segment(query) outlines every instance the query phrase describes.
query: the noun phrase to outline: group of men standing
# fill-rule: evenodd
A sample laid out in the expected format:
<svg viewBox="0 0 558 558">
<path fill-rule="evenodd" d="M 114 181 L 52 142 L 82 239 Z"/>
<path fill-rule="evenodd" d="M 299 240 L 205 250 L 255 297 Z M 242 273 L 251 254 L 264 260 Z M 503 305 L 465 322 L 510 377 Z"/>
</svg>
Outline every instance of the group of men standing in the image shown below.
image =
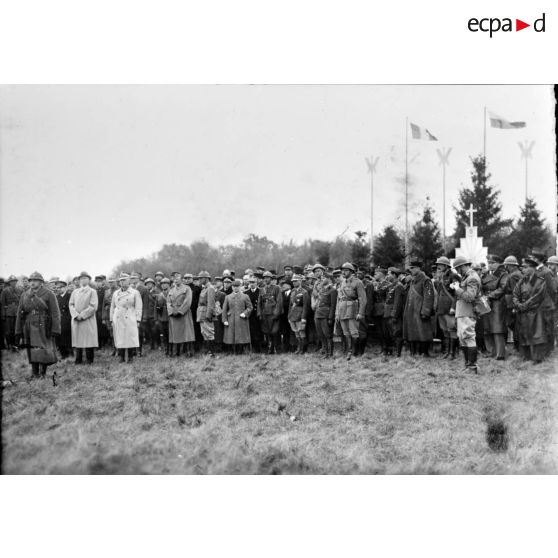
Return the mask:
<svg viewBox="0 0 558 558">
<path fill-rule="evenodd" d="M 69 283 L 56 277 L 46 282 L 39 272 L 19 279 L 12 275 L 4 282 L 0 280 L 3 348 L 26 346 L 34 375 L 45 375 L 47 365 L 57 362 L 56 347 L 63 359 L 75 354 L 75 364 L 94 362 L 95 349 L 107 348 L 129 363 L 137 353 L 140 357 L 146 345 L 171 357 L 192 357 L 198 351 L 214 356 L 218 352 L 293 352 L 304 355 L 310 344 L 326 358 L 332 358 L 336 350 L 348 359 L 363 354 L 371 338 L 377 339 L 384 356 L 400 356 L 405 342 L 411 354 L 428 357 L 435 337 L 442 340 L 442 358 L 453 359 L 461 346 L 467 368 L 477 371 L 478 351 L 501 361 L 506 358 L 506 345 L 509 337 L 523 357 L 540 363 L 554 347 L 558 307 L 558 257 L 535 252 L 518 262 L 515 257 L 488 256 L 488 269 L 459 256 L 452 262 L 442 255 L 428 274 L 419 258 L 411 258 L 405 269 L 376 267 L 371 275 L 348 262 L 333 270 L 318 263 L 304 267 L 285 265 L 282 275 L 262 267 L 247 269 L 240 280 L 232 270 L 225 270 L 221 276 L 212 278 L 206 270 L 196 276 L 173 271 L 168 278 L 161 272 L 145 279 L 140 272 L 123 273 L 116 279 L 82 272 Z"/>
</svg>

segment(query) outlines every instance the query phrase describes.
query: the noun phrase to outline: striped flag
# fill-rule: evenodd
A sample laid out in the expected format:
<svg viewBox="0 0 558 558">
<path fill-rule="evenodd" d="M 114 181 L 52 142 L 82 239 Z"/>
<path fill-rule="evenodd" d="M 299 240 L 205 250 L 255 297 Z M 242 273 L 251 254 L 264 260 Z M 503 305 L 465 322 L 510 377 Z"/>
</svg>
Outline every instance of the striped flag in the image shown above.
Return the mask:
<svg viewBox="0 0 558 558">
<path fill-rule="evenodd" d="M 424 128 L 410 122 L 411 129 L 412 139 L 424 140 L 429 141 L 438 141 L 434 135 L 430 133 L 428 129 Z"/>
<path fill-rule="evenodd" d="M 491 127 L 495 128 L 506 129 L 513 129 L 522 128 L 526 127 L 526 122 L 522 121 L 510 121 L 503 118 L 497 115 L 491 111 L 489 111 L 489 115 L 490 123 Z"/>
</svg>

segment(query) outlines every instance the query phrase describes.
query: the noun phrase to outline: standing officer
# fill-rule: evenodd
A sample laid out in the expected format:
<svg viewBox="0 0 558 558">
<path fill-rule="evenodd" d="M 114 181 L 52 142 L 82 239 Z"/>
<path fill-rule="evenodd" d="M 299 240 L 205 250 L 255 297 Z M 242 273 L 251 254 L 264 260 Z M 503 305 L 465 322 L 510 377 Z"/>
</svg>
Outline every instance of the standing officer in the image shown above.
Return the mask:
<svg viewBox="0 0 558 558">
<path fill-rule="evenodd" d="M 423 262 L 418 258 L 410 258 L 409 267 L 412 278 L 407 297 L 403 321 L 403 337 L 409 342 L 411 355 L 421 354 L 425 357 L 429 357 L 429 346 L 433 339 L 433 334 L 431 318 L 434 305 L 434 291 L 431 279 L 426 275 L 422 269 Z"/>
<path fill-rule="evenodd" d="M 382 352 L 384 355 L 388 355 L 388 339 L 389 333 L 386 329 L 387 322 L 384 317 L 385 304 L 388 290 L 391 282 L 386 279 L 387 270 L 381 267 L 377 267 L 374 275 L 375 285 L 373 294 L 372 315 L 372 320 L 375 325 L 375 328 L 380 341 Z"/>
<path fill-rule="evenodd" d="M 252 312 L 249 317 L 250 335 L 252 350 L 257 353 L 261 353 L 261 330 L 260 321 L 256 312 Z M 258 301 L 260 293 L 260 289 L 257 285 L 257 278 L 251 274 L 247 279 L 248 287 L 245 291 L 245 294 L 250 298 L 253 308 L 258 309 Z"/>
<path fill-rule="evenodd" d="M 98 347 L 98 337 L 96 317 L 96 313 L 98 306 L 98 297 L 97 290 L 90 286 L 91 276 L 86 272 L 82 272 L 79 277 L 80 283 L 80 287 L 72 292 L 70 297 L 69 304 L 70 313 L 72 317 L 71 327 L 72 335 L 72 345 L 76 350 L 75 364 L 81 364 L 83 359 L 83 349 L 85 349 L 87 364 L 93 364 L 94 358 L 94 349 Z"/>
<path fill-rule="evenodd" d="M 446 345 L 446 349 L 442 358 L 454 360 L 458 346 L 457 333 L 457 328 L 455 314 L 455 304 L 456 302 L 455 293 L 450 286 L 457 278 L 452 270 L 450 261 L 446 256 L 442 256 L 437 259 L 436 263 L 439 274 L 439 278 L 436 285 L 438 294 L 437 300 L 436 313 L 439 327 L 443 334 Z"/>
<path fill-rule="evenodd" d="M 271 282 L 273 275 L 270 271 L 265 271 L 263 275 L 263 283 L 258 300 L 257 314 L 261 321 L 261 328 L 264 339 L 264 343 L 266 346 L 270 355 L 275 351 L 280 323 L 279 321 L 283 308 L 281 288 L 277 285 L 272 285 Z"/>
<path fill-rule="evenodd" d="M 341 267 L 343 278 L 339 287 L 337 303 L 336 316 L 340 323 L 342 333 L 346 340 L 347 353 L 347 360 L 351 359 L 355 344 L 359 337 L 359 321 L 365 318 L 366 296 L 364 286 L 361 281 L 354 276 L 355 270 L 354 266 L 350 263 L 346 262 Z"/>
<path fill-rule="evenodd" d="M 481 292 L 481 281 L 479 276 L 472 268 L 472 262 L 464 257 L 459 256 L 453 261 L 454 268 L 462 278 L 461 282 L 455 280 L 451 285 L 456 294 L 456 312 L 457 332 L 460 344 L 463 350 L 466 368 L 478 374 L 477 361 L 476 322 L 476 315 L 474 309 L 474 305 Z"/>
<path fill-rule="evenodd" d="M 66 281 L 57 278 L 56 284 L 56 298 L 59 305 L 61 329 L 60 334 L 56 339 L 57 346 L 60 352 L 62 359 L 66 359 L 73 354 L 72 345 L 72 318 L 69 305 L 71 294 L 67 288 L 68 285 Z"/>
<path fill-rule="evenodd" d="M 558 287 L 553 272 L 544 264 L 546 257 L 544 253 L 538 250 L 533 250 L 529 258 L 537 262 L 536 275 L 545 281 L 546 287 L 545 296 L 541 306 L 542 315 L 547 342 L 545 350 L 545 356 L 548 356 L 554 347 L 554 315 L 556 308 L 557 293 Z"/>
<path fill-rule="evenodd" d="M 387 334 L 387 339 L 386 343 L 388 348 L 387 354 L 393 355 L 393 349 L 395 346 L 396 354 L 400 358 L 403 344 L 403 316 L 406 298 L 406 290 L 401 280 L 404 276 L 401 270 L 395 267 L 390 267 L 388 270 L 388 280 L 390 280 L 390 285 L 387 291 L 384 312 L 385 330 Z"/>
<path fill-rule="evenodd" d="M 17 279 L 14 275 L 10 275 L 5 283 L 7 283 L 0 295 L 1 319 L 2 319 L 3 329 L 7 344 L 7 348 L 13 351 L 17 351 L 15 333 L 15 327 L 17 312 L 22 291 L 17 286 Z"/>
<path fill-rule="evenodd" d="M 302 285 L 302 276 L 298 275 L 294 275 L 292 281 L 294 286 L 290 296 L 289 314 L 288 315 L 289 323 L 297 341 L 297 349 L 294 354 L 304 354 L 307 348 L 306 329 L 306 323 L 310 305 L 310 296 L 307 290 Z"/>
<path fill-rule="evenodd" d="M 513 303 L 513 293 L 516 286 L 523 276 L 519 268 L 519 263 L 515 256 L 511 255 L 505 258 L 503 263 L 505 267 L 508 277 L 506 284 L 504 297 L 506 306 L 506 328 L 512 331 L 514 348 L 519 351 L 518 333 L 516 329 L 516 314 Z"/>
<path fill-rule="evenodd" d="M 506 318 L 506 309 L 505 294 L 508 275 L 500 257 L 495 255 L 489 255 L 487 259 L 489 270 L 481 280 L 481 288 L 484 295 L 486 295 L 490 303 L 491 308 L 490 312 L 482 316 L 484 327 L 483 326 L 486 347 L 491 356 L 496 358 L 496 360 L 504 360 L 507 333 Z"/>
<path fill-rule="evenodd" d="M 169 321 L 167 305 L 167 297 L 170 286 L 170 279 L 163 277 L 160 282 L 159 286 L 161 290 L 156 296 L 155 313 L 155 332 L 162 341 L 165 348 L 165 355 L 169 357 Z"/>
<path fill-rule="evenodd" d="M 196 319 L 200 325 L 200 329 L 206 348 L 206 352 L 210 357 L 214 357 L 214 347 L 215 331 L 214 327 L 215 311 L 215 290 L 210 281 L 211 277 L 208 271 L 200 271 L 198 275 L 201 289 L 198 302 L 197 313 Z"/>
<path fill-rule="evenodd" d="M 337 291 L 332 284 L 331 277 L 326 274 L 321 279 L 321 285 L 314 313 L 317 333 L 322 345 L 322 353 L 324 358 L 329 358 L 333 356 L 333 326 L 335 317 L 335 313 L 337 301 Z"/>
</svg>

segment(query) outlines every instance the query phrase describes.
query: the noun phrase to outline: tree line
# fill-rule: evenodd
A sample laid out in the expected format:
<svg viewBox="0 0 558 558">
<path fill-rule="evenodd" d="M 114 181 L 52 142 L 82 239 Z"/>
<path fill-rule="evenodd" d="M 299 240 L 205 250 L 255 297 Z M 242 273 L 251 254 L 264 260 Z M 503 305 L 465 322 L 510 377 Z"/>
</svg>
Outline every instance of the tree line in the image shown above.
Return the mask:
<svg viewBox="0 0 558 558">
<path fill-rule="evenodd" d="M 245 269 L 260 266 L 280 272 L 283 266 L 318 262 L 325 266 L 337 267 L 348 260 L 365 268 L 375 265 L 385 267 L 403 265 L 406 257 L 403 229 L 388 225 L 376 236 L 372 255 L 366 231 L 355 231 L 352 237 L 341 235 L 331 241 L 308 239 L 300 243 L 292 241 L 277 243 L 264 236 L 249 234 L 241 243 L 214 246 L 203 240 L 196 240 L 188 244 L 166 244 L 157 252 L 148 257 L 121 261 L 113 272 L 141 270 L 144 275 L 151 275 L 160 270 L 167 275 L 174 271 L 195 273 L 205 269 L 212 275 L 218 275 L 225 269 L 234 269 L 239 276 Z M 546 223 L 534 199 L 527 199 L 515 219 L 503 217 L 499 190 L 490 182 L 491 178 L 484 156 L 472 157 L 471 185 L 460 190 L 457 204 L 453 206 L 456 222 L 453 234 L 445 239 L 445 249 L 441 229 L 427 197 L 421 218 L 413 226 L 409 238 L 409 256 L 419 256 L 428 267 L 442 254 L 453 258 L 460 238 L 464 237 L 469 218 L 466 211 L 471 203 L 476 208 L 475 223 L 489 253 L 496 253 L 503 256 L 514 255 L 519 259 L 535 248 L 540 248 L 549 253 L 555 253 L 555 239 L 551 227 Z"/>
</svg>

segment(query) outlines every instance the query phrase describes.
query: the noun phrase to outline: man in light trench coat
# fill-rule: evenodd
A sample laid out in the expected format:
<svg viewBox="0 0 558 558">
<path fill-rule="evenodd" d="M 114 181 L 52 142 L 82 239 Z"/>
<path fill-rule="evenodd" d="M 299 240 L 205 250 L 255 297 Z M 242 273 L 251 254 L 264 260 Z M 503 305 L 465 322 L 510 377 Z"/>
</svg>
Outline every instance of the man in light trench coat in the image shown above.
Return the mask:
<svg viewBox="0 0 558 558">
<path fill-rule="evenodd" d="M 138 291 L 130 287 L 130 275 L 122 273 L 119 278 L 120 288 L 113 292 L 110 311 L 110 317 L 113 333 L 114 344 L 120 358 L 120 362 L 131 362 L 133 357 L 134 352 L 139 346 L 139 326 L 142 318 L 143 306 L 141 295 Z"/>
<path fill-rule="evenodd" d="M 85 349 L 87 364 L 92 364 L 94 360 L 94 349 L 98 347 L 98 333 L 97 328 L 96 313 L 98 305 L 98 299 L 97 290 L 92 288 L 89 284 L 91 280 L 91 276 L 84 270 L 79 277 L 80 287 L 74 290 L 70 296 L 69 307 L 72 320 L 71 324 L 72 340 L 72 345 L 76 350 L 76 354 L 75 363 L 80 365 L 83 361 L 83 349 Z"/>
</svg>

